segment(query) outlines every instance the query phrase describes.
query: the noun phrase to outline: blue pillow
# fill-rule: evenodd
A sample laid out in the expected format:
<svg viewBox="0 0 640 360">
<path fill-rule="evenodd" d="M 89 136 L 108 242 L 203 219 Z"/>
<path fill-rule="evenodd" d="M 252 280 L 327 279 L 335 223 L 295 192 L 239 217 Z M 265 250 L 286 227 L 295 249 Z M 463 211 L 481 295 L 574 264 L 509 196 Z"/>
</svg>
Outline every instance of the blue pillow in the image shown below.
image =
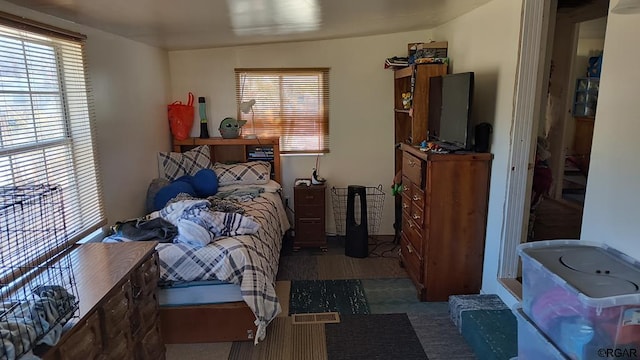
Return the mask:
<svg viewBox="0 0 640 360">
<path fill-rule="evenodd" d="M 185 181 L 175 181 L 170 184 L 160 189 L 155 196 L 154 201 L 154 210 L 160 210 L 166 206 L 167 202 L 181 193 L 185 193 L 190 195 L 194 197 L 196 193 L 192 185 Z"/>
<path fill-rule="evenodd" d="M 213 170 L 209 169 L 201 169 L 192 177 L 191 182 L 196 193 L 198 197 L 206 197 L 211 196 L 216 194 L 218 189 L 218 179 L 217 175 Z"/>
</svg>

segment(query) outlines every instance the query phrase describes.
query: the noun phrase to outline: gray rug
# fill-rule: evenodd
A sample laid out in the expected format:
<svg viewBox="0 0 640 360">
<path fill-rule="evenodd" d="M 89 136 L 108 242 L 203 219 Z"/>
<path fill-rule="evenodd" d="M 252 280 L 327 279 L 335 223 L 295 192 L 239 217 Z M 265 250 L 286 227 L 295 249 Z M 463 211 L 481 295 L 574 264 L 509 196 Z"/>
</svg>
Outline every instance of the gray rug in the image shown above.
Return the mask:
<svg viewBox="0 0 640 360">
<path fill-rule="evenodd" d="M 391 359 L 414 360 L 424 360 L 428 359 L 412 326 L 406 314 L 374 314 L 370 315 L 341 315 L 341 322 L 337 324 L 325 324 L 325 331 L 328 360 L 365 360 L 374 359 L 387 360 Z"/>
</svg>

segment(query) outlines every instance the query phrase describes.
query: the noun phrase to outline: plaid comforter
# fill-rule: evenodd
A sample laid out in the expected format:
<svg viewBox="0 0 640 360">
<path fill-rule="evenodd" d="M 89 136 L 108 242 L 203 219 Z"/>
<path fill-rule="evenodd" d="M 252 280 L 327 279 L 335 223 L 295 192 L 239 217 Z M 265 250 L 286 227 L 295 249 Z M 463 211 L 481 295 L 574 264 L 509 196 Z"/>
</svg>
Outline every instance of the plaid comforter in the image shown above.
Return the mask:
<svg viewBox="0 0 640 360">
<path fill-rule="evenodd" d="M 245 216 L 251 217 L 261 226 L 256 234 L 235 236 L 218 238 L 205 247 L 196 247 L 182 243 L 161 243 L 156 247 L 159 257 L 161 282 L 205 280 L 215 279 L 240 285 L 243 299 L 255 314 L 258 331 L 255 342 L 264 339 L 266 326 L 282 311 L 275 292 L 275 281 L 283 235 L 289 225 L 281 199 L 277 193 L 263 193 L 252 200 L 238 203 L 245 211 Z M 120 242 L 128 240 L 118 237 L 107 237 L 104 242 Z"/>
</svg>

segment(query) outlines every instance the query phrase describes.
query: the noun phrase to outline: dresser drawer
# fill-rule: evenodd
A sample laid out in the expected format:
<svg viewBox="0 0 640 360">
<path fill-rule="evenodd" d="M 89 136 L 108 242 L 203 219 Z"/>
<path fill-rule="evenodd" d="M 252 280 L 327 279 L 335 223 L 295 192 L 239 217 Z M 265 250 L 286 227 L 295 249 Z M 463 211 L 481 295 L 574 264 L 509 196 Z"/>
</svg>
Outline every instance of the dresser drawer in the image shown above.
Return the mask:
<svg viewBox="0 0 640 360">
<path fill-rule="evenodd" d="M 129 330 L 130 324 L 122 319 L 128 319 L 130 315 L 131 303 L 131 286 L 130 281 L 126 281 L 118 292 L 106 301 L 105 305 L 101 309 L 104 326 L 107 332 L 106 336 L 109 338 L 117 335 L 121 332 L 125 332 Z"/>
<path fill-rule="evenodd" d="M 157 262 L 156 254 L 147 259 L 134 274 L 132 277 L 132 287 L 134 300 L 141 296 L 147 296 L 156 290 L 159 277 L 159 269 Z"/>
<path fill-rule="evenodd" d="M 422 229 L 420 228 L 408 217 L 403 216 L 402 223 L 402 233 L 412 245 L 415 250 L 421 251 L 422 247 L 422 234 L 421 236 Z M 422 255 L 419 253 L 416 255 L 422 259 Z"/>
<path fill-rule="evenodd" d="M 405 176 L 413 183 L 422 188 L 422 179 L 424 167 L 424 162 L 416 157 L 406 152 L 403 153 L 402 172 L 403 176 Z"/>
<path fill-rule="evenodd" d="M 407 239 L 403 233 L 400 244 L 402 249 L 400 250 L 403 262 L 409 274 L 413 280 L 417 283 L 422 283 L 422 261 L 418 255 L 416 251 Z"/>
<path fill-rule="evenodd" d="M 403 196 L 407 196 L 409 199 L 411 196 L 411 180 L 406 176 L 402 176 L 402 191 L 401 193 Z"/>
<path fill-rule="evenodd" d="M 94 313 L 85 321 L 74 326 L 74 333 L 59 346 L 59 350 L 60 358 L 66 360 L 79 360 L 98 359 L 101 355 L 103 348 L 102 334 L 101 333 L 98 313 Z"/>
<path fill-rule="evenodd" d="M 414 202 L 410 208 L 409 216 L 411 220 L 418 228 L 422 229 L 424 226 L 424 219 L 422 207 L 417 206 Z"/>
<path fill-rule="evenodd" d="M 411 198 L 412 202 L 420 208 L 423 208 L 425 202 L 424 197 L 424 191 L 414 183 L 412 183 L 411 186 Z"/>
<path fill-rule="evenodd" d="M 408 214 L 410 213 L 411 209 L 412 201 L 411 203 L 410 195 L 405 195 L 403 192 L 401 203 L 401 207 L 402 211 L 407 213 Z"/>
</svg>

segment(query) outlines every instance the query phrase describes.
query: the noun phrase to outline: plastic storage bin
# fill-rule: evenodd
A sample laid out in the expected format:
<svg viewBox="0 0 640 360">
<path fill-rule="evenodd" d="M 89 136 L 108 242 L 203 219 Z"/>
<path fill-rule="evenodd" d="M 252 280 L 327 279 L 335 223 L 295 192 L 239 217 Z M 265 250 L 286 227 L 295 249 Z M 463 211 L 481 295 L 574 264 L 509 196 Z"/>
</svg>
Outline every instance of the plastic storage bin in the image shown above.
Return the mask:
<svg viewBox="0 0 640 360">
<path fill-rule="evenodd" d="M 622 355 L 630 355 L 629 358 L 640 358 L 640 263 L 633 259 L 606 245 L 576 240 L 554 240 L 521 244 L 517 250 L 522 259 L 523 289 L 523 309 L 527 316 L 568 356 L 573 359 L 598 359 L 602 357 L 600 352 L 610 350 Z M 616 358 L 627 358 L 622 356 Z"/>
<path fill-rule="evenodd" d="M 543 359 L 550 360 L 568 360 L 569 358 L 564 355 L 536 326 L 526 315 L 523 311 L 521 305 L 514 307 L 513 312 L 517 319 L 518 323 L 518 360 L 539 360 Z"/>
</svg>

